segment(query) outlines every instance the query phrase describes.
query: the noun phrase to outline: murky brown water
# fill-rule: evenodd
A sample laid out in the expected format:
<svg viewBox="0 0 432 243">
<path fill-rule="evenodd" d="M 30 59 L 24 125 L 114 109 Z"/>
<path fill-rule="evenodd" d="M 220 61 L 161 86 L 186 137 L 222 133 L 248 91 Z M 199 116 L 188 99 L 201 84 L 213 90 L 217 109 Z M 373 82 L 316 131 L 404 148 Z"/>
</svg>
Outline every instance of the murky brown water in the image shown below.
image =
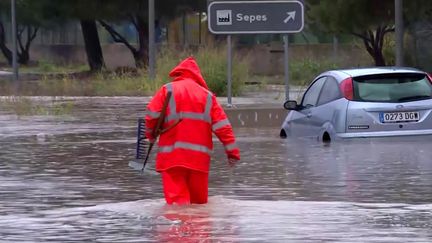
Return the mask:
<svg viewBox="0 0 432 243">
<path fill-rule="evenodd" d="M 0 112 L 0 242 L 229 242 L 430 242 L 432 238 L 432 153 L 429 137 L 415 138 L 350 140 L 326 146 L 314 141 L 291 141 L 278 139 L 278 128 L 236 129 L 243 160 L 233 171 L 226 166 L 222 146 L 216 144 L 210 177 L 209 204 L 180 207 L 164 205 L 159 176 L 143 176 L 128 168 L 127 163 L 134 155 L 136 117 L 142 115 L 143 109 L 136 99 L 121 98 L 116 100 L 82 100 L 71 115 L 63 117 L 23 117 L 18 119 L 4 111 Z"/>
</svg>

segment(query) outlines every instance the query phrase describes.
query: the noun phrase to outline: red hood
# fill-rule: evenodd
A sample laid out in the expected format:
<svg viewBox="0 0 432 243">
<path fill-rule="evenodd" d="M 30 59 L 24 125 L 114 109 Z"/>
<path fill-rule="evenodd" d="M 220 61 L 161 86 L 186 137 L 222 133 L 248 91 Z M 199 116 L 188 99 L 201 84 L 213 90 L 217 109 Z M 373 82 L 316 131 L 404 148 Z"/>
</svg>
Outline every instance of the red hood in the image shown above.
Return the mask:
<svg viewBox="0 0 432 243">
<path fill-rule="evenodd" d="M 202 76 L 198 65 L 193 57 L 188 57 L 178 64 L 169 74 L 170 77 L 174 78 L 173 82 L 180 81 L 186 79 L 191 79 L 203 87 L 207 89 L 209 89 L 203 77 Z"/>
</svg>

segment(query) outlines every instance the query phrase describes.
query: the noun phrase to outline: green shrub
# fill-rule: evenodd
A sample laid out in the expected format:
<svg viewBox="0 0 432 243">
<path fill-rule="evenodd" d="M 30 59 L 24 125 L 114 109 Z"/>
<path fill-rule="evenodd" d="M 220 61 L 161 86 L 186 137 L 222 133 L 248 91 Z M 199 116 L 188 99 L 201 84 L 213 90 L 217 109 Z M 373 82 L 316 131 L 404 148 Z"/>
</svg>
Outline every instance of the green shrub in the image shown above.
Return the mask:
<svg viewBox="0 0 432 243">
<path fill-rule="evenodd" d="M 226 47 L 218 47 L 209 49 L 201 48 L 198 52 L 196 56 L 197 61 L 201 68 L 202 73 L 207 82 L 210 89 L 217 95 L 227 95 L 227 66 Z M 232 75 L 231 79 L 232 83 L 232 96 L 240 95 L 241 89 L 245 82 L 249 80 L 249 65 L 245 57 L 242 58 L 238 56 L 234 55 L 232 61 Z"/>
<path fill-rule="evenodd" d="M 389 33 L 384 36 L 382 52 L 383 52 L 384 59 L 386 63 L 387 66 L 394 66 L 396 61 L 395 52 L 395 48 L 396 44 L 395 37 L 394 33 Z"/>
<path fill-rule="evenodd" d="M 210 89 L 218 96 L 226 95 L 227 91 L 227 76 L 226 72 L 227 68 L 226 51 L 224 47 L 217 48 L 200 48 L 194 51 L 186 51 L 178 52 L 171 49 L 165 48 L 160 51 L 156 61 L 156 75 L 154 80 L 150 80 L 148 76 L 148 70 L 142 69 L 133 71 L 117 72 L 108 72 L 106 71 L 82 78 L 71 75 L 60 75 L 55 78 L 52 76 L 45 76 L 37 81 L 25 82 L 21 82 L 21 95 L 30 95 L 67 96 L 136 96 L 151 95 L 164 84 L 170 81 L 169 72 L 183 59 L 189 56 L 194 56 Z M 303 86 L 307 85 L 320 73 L 324 71 L 338 68 L 337 65 L 329 61 L 320 61 L 308 59 L 290 61 L 290 85 Z M 283 75 L 270 77 L 264 76 L 253 76 L 249 75 L 249 64 L 246 57 L 234 56 L 233 60 L 232 75 L 232 93 L 234 96 L 239 95 L 246 81 L 250 82 L 255 80 L 264 87 L 265 84 L 283 84 L 284 80 Z M 9 95 L 13 93 L 13 83 L 7 82 L 1 82 L 0 87 L 3 91 L 3 94 Z"/>
<path fill-rule="evenodd" d="M 209 89 L 217 95 L 227 95 L 227 68 L 226 47 L 216 47 L 214 48 L 200 48 L 195 51 L 190 51 L 176 52 L 170 49 L 165 49 L 161 51 L 157 61 L 157 74 L 154 83 L 160 86 L 162 84 L 170 81 L 168 74 L 179 62 L 189 56 L 193 56 L 196 60 L 201 70 L 201 72 L 209 87 Z M 232 70 L 232 94 L 235 95 L 239 94 L 244 83 L 249 77 L 248 72 L 249 74 L 248 64 L 245 58 L 241 58 L 238 56 L 234 56 L 232 62 L 233 63 Z M 148 87 L 153 89 L 156 87 Z"/>
<path fill-rule="evenodd" d="M 5 108 L 10 111 L 19 116 L 44 115 L 54 115 L 56 116 L 65 115 L 70 114 L 75 105 L 71 102 L 58 102 L 54 99 L 47 103 L 33 100 L 29 98 L 18 96 L 11 96 L 9 97 L 5 97 L 0 100 L 0 104 Z"/>
<path fill-rule="evenodd" d="M 44 60 L 40 60 L 38 63 L 38 67 L 36 67 L 40 70 L 38 71 L 45 72 L 52 72 L 56 71 L 57 68 L 56 67 L 53 63 L 48 62 Z"/>
<path fill-rule="evenodd" d="M 209 89 L 217 95 L 226 95 L 227 91 L 227 76 L 226 72 L 227 68 L 226 51 L 221 48 L 201 48 L 195 51 L 186 51 L 178 52 L 174 50 L 166 48 L 159 51 L 156 62 L 156 75 L 154 80 L 149 80 L 148 69 L 140 69 L 135 72 L 102 72 L 85 79 L 78 79 L 65 76 L 64 78 L 53 80 L 45 77 L 39 84 L 39 88 L 32 90 L 40 90 L 43 94 L 52 95 L 71 95 L 78 96 L 82 95 L 89 96 L 114 96 L 119 95 L 132 96 L 151 95 L 164 84 L 170 82 L 169 72 L 182 60 L 190 56 L 194 56 L 209 87 Z M 244 82 L 248 80 L 248 64 L 245 58 L 242 59 L 237 56 L 233 58 L 232 77 L 232 95 L 239 95 Z"/>
<path fill-rule="evenodd" d="M 336 64 L 332 62 L 328 61 L 315 61 L 311 59 L 306 59 L 298 61 L 291 61 L 289 69 L 290 75 L 290 85 L 306 86 L 310 84 L 316 76 L 325 71 L 334 69 L 338 68 Z"/>
</svg>

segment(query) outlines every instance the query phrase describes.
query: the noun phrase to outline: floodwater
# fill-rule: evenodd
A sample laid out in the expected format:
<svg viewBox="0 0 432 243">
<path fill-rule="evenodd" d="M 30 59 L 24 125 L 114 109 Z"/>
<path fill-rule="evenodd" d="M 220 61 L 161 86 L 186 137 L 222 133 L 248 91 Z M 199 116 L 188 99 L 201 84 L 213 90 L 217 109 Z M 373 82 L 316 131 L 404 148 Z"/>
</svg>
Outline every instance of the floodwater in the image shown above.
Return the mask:
<svg viewBox="0 0 432 243">
<path fill-rule="evenodd" d="M 216 141 L 210 176 L 209 201 L 208 205 L 166 206 L 162 197 L 161 185 L 159 176 L 141 175 L 126 166 L 135 153 L 135 121 L 144 112 L 139 99 L 118 98 L 114 99 L 85 99 L 77 101 L 72 114 L 59 117 L 18 117 L 0 109 L 0 242 L 432 242 L 432 150 L 430 146 L 430 137 L 350 140 L 324 145 L 316 141 L 291 141 L 278 139 L 278 128 L 235 128 L 243 160 L 232 170 L 226 164 L 222 147 Z"/>
</svg>

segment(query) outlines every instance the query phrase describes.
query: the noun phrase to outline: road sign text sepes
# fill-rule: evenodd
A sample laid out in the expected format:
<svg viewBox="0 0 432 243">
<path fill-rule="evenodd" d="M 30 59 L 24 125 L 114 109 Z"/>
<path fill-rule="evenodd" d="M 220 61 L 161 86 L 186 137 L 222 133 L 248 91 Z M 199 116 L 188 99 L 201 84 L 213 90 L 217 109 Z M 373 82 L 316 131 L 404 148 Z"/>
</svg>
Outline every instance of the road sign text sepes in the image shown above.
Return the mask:
<svg viewBox="0 0 432 243">
<path fill-rule="evenodd" d="M 279 33 L 294 33 L 301 32 L 304 26 L 304 7 L 302 2 L 294 0 L 292 1 L 219 1 L 211 2 L 208 6 L 208 26 L 211 33 L 218 34 L 224 34 Z"/>
</svg>

